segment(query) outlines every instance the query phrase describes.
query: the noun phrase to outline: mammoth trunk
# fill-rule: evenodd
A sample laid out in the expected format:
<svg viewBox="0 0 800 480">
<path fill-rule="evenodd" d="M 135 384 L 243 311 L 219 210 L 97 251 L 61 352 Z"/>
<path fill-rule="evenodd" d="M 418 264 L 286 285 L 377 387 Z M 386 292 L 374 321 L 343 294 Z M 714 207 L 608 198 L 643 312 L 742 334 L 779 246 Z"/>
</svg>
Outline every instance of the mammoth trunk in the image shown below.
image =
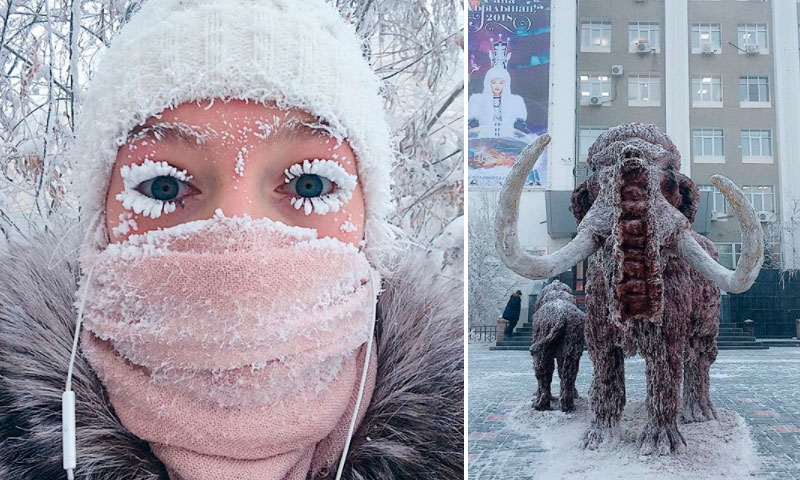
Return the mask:
<svg viewBox="0 0 800 480">
<path fill-rule="evenodd" d="M 657 175 L 652 175 L 645 162 L 638 158 L 626 158 L 618 164 L 613 183 L 615 205 L 618 206 L 610 239 L 612 243 L 613 269 L 610 276 L 611 285 L 610 292 L 612 321 L 624 329 L 628 328 L 632 321 L 649 321 L 660 325 L 662 320 L 664 284 L 661 272 L 659 239 L 656 222 L 656 196 L 661 194 Z"/>
</svg>

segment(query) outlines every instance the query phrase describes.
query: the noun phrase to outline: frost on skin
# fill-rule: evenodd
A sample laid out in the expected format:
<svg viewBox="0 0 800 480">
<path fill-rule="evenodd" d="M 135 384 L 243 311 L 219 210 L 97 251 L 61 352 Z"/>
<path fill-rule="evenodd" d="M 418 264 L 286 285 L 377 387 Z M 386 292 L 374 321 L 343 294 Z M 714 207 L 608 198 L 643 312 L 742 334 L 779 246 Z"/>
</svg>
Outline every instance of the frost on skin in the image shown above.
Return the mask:
<svg viewBox="0 0 800 480">
<path fill-rule="evenodd" d="M 136 221 L 135 221 L 131 212 L 126 212 L 119 215 L 119 219 L 120 223 L 115 227 L 112 228 L 112 234 L 116 237 L 128 234 L 132 230 L 138 230 L 138 225 Z"/>
<path fill-rule="evenodd" d="M 292 197 L 290 203 L 297 209 L 304 208 L 305 215 L 309 215 L 313 212 L 322 215 L 332 212 L 336 212 L 351 199 L 357 183 L 357 177 L 348 173 L 338 162 L 332 160 L 314 159 L 312 161 L 306 160 L 302 163 L 298 163 L 285 170 L 285 183 L 289 183 L 294 179 L 304 174 L 313 174 L 327 179 L 336 185 L 334 190 L 318 197 Z"/>
<path fill-rule="evenodd" d="M 358 230 L 358 226 L 353 223 L 352 220 L 352 215 L 348 215 L 348 219 L 340 226 L 340 230 L 345 233 L 349 233 L 354 232 Z"/>
<path fill-rule="evenodd" d="M 532 317 L 532 343 L 530 350 L 533 360 L 534 372 L 537 379 L 538 387 L 533 405 L 535 410 L 550 410 L 550 403 L 552 399 L 551 386 L 554 368 L 556 363 L 560 380 L 560 409 L 565 412 L 574 410 L 574 400 L 578 395 L 575 385 L 584 344 L 584 329 L 585 315 L 576 305 L 575 297 L 566 285 L 557 280 L 543 289 L 541 298 L 542 302 Z"/>
<path fill-rule="evenodd" d="M 204 144 L 211 135 L 217 133 L 207 124 L 202 130 L 196 126 L 181 122 L 159 122 L 151 125 L 140 126 L 133 130 L 127 141 L 132 144 L 141 141 L 148 136 L 152 136 L 158 141 L 163 140 L 169 131 L 174 131 L 188 138 L 194 138 L 198 145 Z M 132 150 L 136 149 L 136 145 L 131 145 Z M 146 147 L 146 143 L 142 142 L 141 145 Z"/>
<path fill-rule="evenodd" d="M 339 148 L 344 140 L 343 135 L 335 129 L 329 125 L 323 122 L 319 122 L 313 123 L 301 121 L 299 122 L 304 126 L 316 130 L 318 130 L 324 134 L 332 139 L 336 140 L 335 148 Z"/>
<path fill-rule="evenodd" d="M 282 118 L 276 115 L 273 115 L 271 122 L 265 122 L 261 120 L 256 120 L 255 122 L 258 132 L 253 133 L 254 136 L 263 140 L 267 140 L 273 132 L 280 128 L 293 129 L 300 121 L 293 117 L 284 123 L 282 123 Z"/>
<path fill-rule="evenodd" d="M 248 151 L 246 147 L 242 147 L 242 149 L 238 152 L 237 156 L 237 160 L 235 166 L 235 173 L 241 177 L 245 176 L 244 175 L 245 160 L 244 156 Z"/>
<path fill-rule="evenodd" d="M 137 187 L 143 182 L 161 176 L 170 176 L 187 183 L 192 177 L 184 170 L 179 170 L 165 162 L 154 162 L 146 158 L 142 164 L 124 165 L 119 169 L 124 183 L 124 190 L 114 197 L 122 203 L 124 209 L 131 210 L 136 214 L 148 216 L 153 219 L 159 218 L 164 213 L 172 213 L 176 208 L 176 202 L 159 200 L 149 197 L 138 191 Z"/>
</svg>

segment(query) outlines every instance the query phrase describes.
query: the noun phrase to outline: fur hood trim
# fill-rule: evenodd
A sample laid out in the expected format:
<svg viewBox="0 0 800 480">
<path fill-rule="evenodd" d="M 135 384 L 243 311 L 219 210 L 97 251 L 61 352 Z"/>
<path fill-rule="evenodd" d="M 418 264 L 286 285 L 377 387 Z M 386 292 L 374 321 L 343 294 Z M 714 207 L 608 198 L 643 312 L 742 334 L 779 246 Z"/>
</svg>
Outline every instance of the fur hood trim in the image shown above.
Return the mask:
<svg viewBox="0 0 800 480">
<path fill-rule="evenodd" d="M 378 360 L 377 383 L 369 409 L 353 439 L 342 478 L 354 480 L 427 479 L 462 479 L 464 462 L 462 297 L 462 283 L 434 273 L 423 251 L 409 252 L 397 274 L 385 282 L 378 306 L 377 343 Z M 64 388 L 75 324 L 74 299 L 78 276 L 76 252 L 80 236 L 53 232 L 41 234 L 29 242 L 13 244 L 0 257 L 0 480 L 58 480 L 66 478 L 61 456 L 61 395 Z M 74 477 L 79 480 L 168 480 L 165 468 L 151 452 L 147 443 L 135 437 L 120 424 L 100 382 L 82 355 L 77 356 L 72 385 L 77 397 L 78 465 Z M 324 479 L 334 478 L 333 471 Z"/>
</svg>

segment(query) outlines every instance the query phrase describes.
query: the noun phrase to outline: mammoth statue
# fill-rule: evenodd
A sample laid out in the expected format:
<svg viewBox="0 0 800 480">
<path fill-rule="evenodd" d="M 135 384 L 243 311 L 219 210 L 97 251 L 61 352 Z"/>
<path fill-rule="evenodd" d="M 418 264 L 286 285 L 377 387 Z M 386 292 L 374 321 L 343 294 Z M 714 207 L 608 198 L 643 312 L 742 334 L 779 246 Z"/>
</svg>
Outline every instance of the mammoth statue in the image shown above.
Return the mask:
<svg viewBox="0 0 800 480">
<path fill-rule="evenodd" d="M 680 172 L 680 155 L 672 141 L 654 125 L 634 123 L 617 126 L 602 134 L 589 150 L 588 163 L 592 174 L 572 193 L 572 211 L 578 222 L 577 234 L 567 245 L 550 255 L 532 256 L 522 250 L 517 235 L 519 199 L 526 176 L 551 139 L 544 134 L 520 154 L 501 191 L 496 222 L 496 245 L 503 262 L 513 271 L 528 278 L 541 279 L 554 276 L 589 258 L 586 279 L 587 308 L 586 337 L 595 371 L 589 394 L 593 420 L 584 436 L 583 446 L 592 449 L 614 437 L 625 405 L 624 354 L 634 348 L 645 359 L 647 423 L 638 440 L 641 454 L 683 452 L 687 445 L 676 424 L 680 415 L 684 421 L 706 421 L 717 417 L 709 392 L 709 370 L 717 355 L 715 339 L 718 331 L 719 289 L 738 294 L 750 288 L 760 270 L 763 259 L 763 232 L 752 206 L 732 181 L 717 174 L 710 178 L 727 199 L 742 229 L 742 252 L 734 272 L 716 262 L 715 245 L 691 229 L 700 196 L 694 183 Z M 683 405 L 680 386 L 683 378 Z"/>
<path fill-rule="evenodd" d="M 543 288 L 534 306 L 534 313 L 539 310 L 542 304 L 549 300 L 550 296 L 555 296 L 562 292 L 572 295 L 572 288 L 556 279 Z"/>
<path fill-rule="evenodd" d="M 584 346 L 584 330 L 585 314 L 577 307 L 575 298 L 570 287 L 556 280 L 543 289 L 531 319 L 532 329 L 532 344 L 529 350 L 533 358 L 534 371 L 538 385 L 536 396 L 532 406 L 537 410 L 549 410 L 552 398 L 551 385 L 555 364 L 557 363 L 560 386 L 559 402 L 561 411 L 568 412 L 574 410 L 574 399 L 578 397 L 575 383 Z"/>
</svg>

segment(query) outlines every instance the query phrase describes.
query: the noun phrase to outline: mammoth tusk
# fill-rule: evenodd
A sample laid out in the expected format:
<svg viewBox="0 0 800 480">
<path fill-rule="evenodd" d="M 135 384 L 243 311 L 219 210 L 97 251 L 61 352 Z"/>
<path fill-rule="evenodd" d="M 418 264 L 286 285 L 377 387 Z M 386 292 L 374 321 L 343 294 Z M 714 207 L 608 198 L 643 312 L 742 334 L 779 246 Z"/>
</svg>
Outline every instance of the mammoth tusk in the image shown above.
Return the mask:
<svg viewBox="0 0 800 480">
<path fill-rule="evenodd" d="M 719 175 L 712 175 L 711 180 L 723 194 L 734 211 L 741 227 L 742 233 L 742 252 L 734 272 L 716 262 L 694 238 L 690 230 L 682 232 L 677 243 L 679 255 L 700 273 L 726 292 L 735 293 L 741 293 L 750 288 L 758 275 L 764 259 L 764 240 L 763 231 L 753 208 L 736 185 L 726 177 Z"/>
<path fill-rule="evenodd" d="M 521 152 L 505 181 L 499 197 L 499 206 L 496 217 L 496 248 L 501 259 L 508 268 L 521 276 L 532 279 L 548 278 L 560 274 L 590 256 L 597 248 L 590 229 L 579 229 L 577 236 L 566 245 L 553 254 L 540 256 L 532 256 L 523 251 L 518 238 L 519 207 L 521 192 L 528 174 L 550 141 L 550 135 L 544 134 Z"/>
</svg>

